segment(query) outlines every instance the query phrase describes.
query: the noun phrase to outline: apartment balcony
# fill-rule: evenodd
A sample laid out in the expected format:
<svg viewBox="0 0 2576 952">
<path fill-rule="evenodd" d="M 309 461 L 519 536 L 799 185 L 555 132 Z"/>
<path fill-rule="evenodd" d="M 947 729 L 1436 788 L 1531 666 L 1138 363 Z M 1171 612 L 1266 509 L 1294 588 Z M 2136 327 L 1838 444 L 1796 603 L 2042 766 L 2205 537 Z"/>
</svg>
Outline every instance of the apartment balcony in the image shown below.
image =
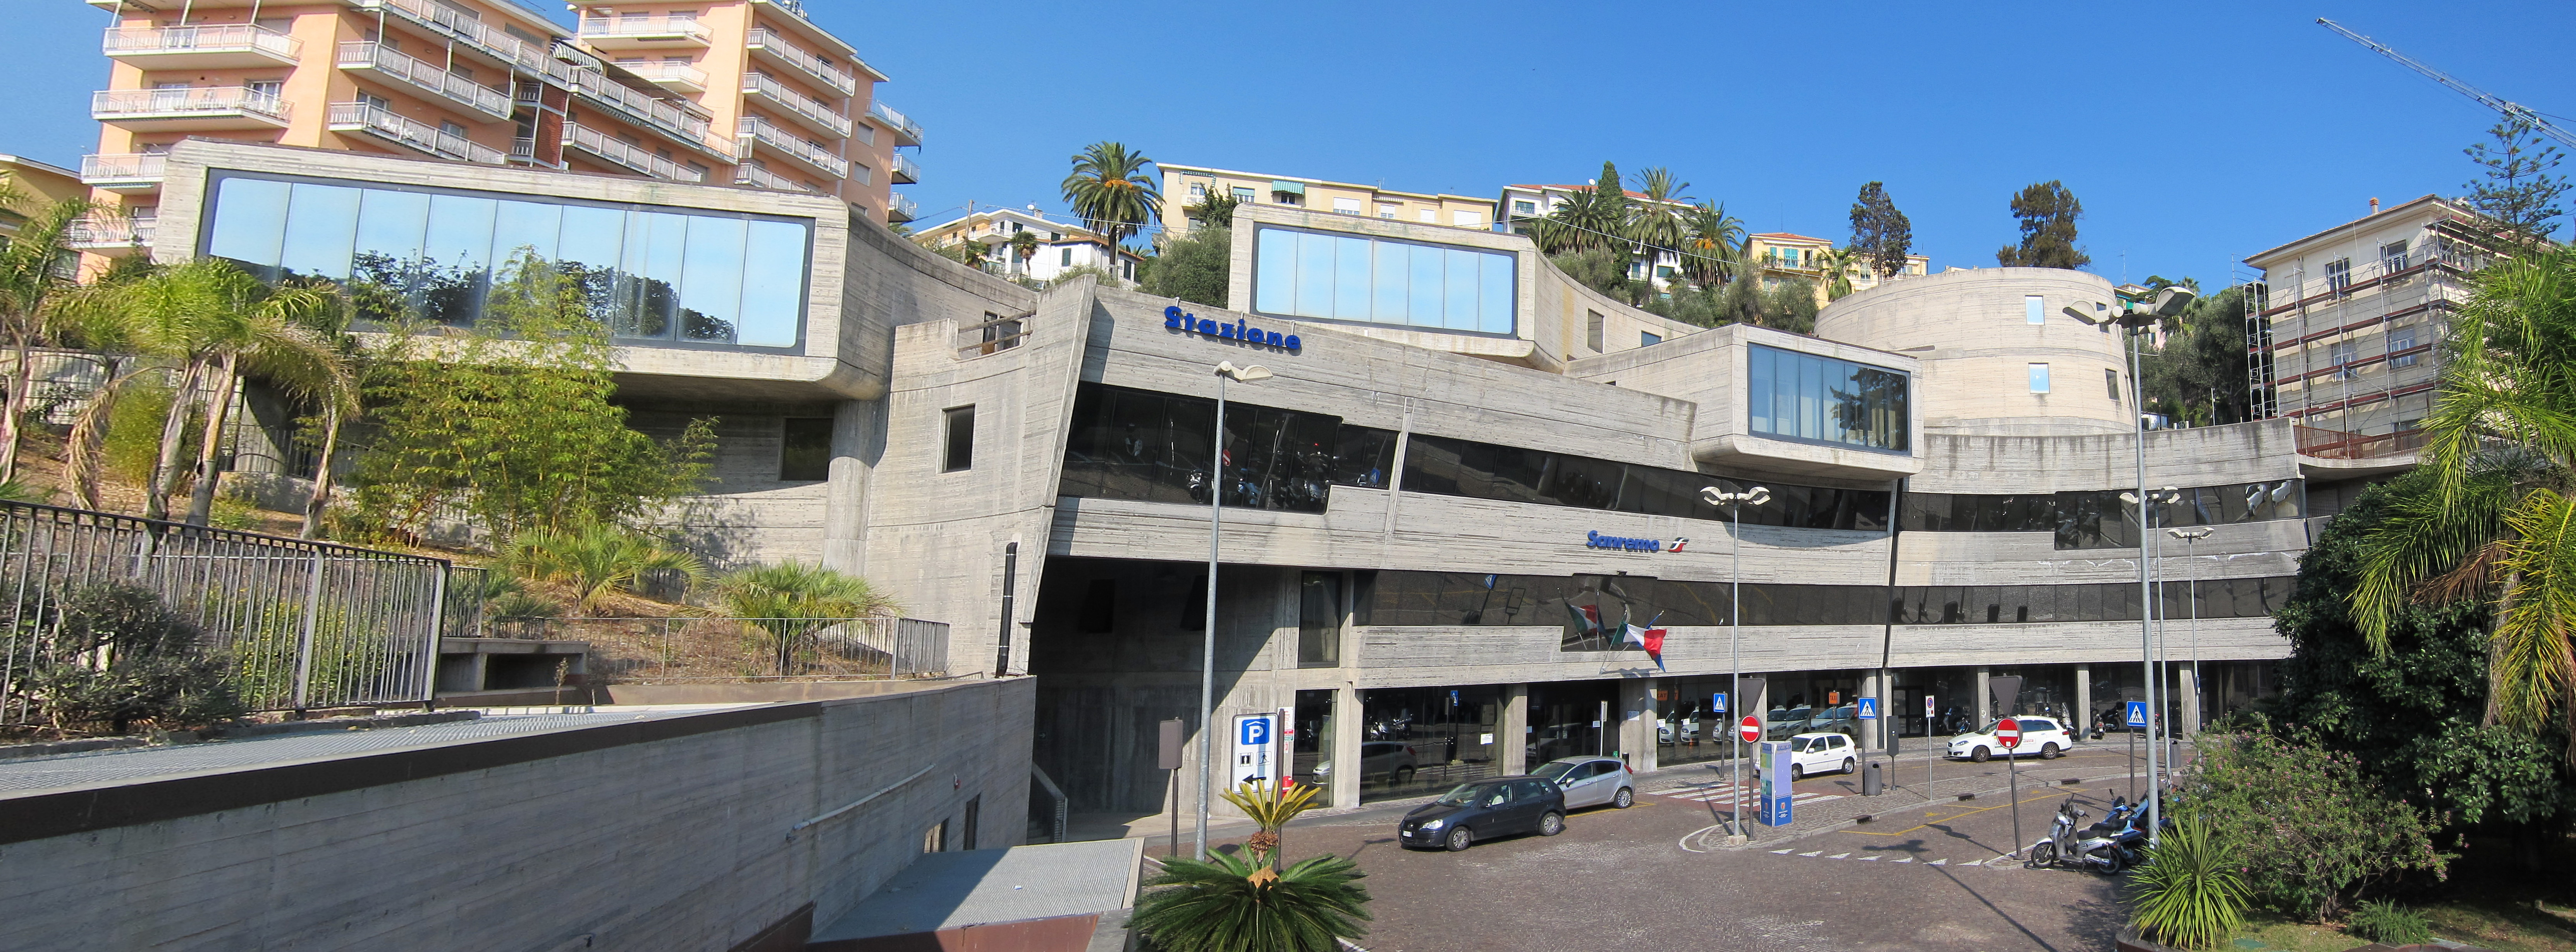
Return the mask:
<svg viewBox="0 0 2576 952">
<path fill-rule="evenodd" d="M 890 223 L 901 223 L 916 220 L 919 215 L 919 206 L 915 200 L 899 193 L 889 193 L 889 206 L 888 217 Z"/>
<path fill-rule="evenodd" d="M 846 179 L 850 173 L 848 160 L 756 117 L 746 117 L 741 121 L 739 141 L 740 158 L 746 162 L 755 155 L 784 157 L 802 166 L 836 179 Z"/>
<path fill-rule="evenodd" d="M 358 10 L 389 14 L 458 41 L 461 47 L 512 68 L 525 75 L 549 77 L 559 83 L 570 83 L 570 65 L 550 56 L 547 44 L 522 40 L 500 28 L 485 24 L 433 0 L 352 0 Z"/>
<path fill-rule="evenodd" d="M 743 89 L 745 96 L 769 105 L 789 119 L 817 132 L 844 139 L 851 136 L 853 124 L 840 110 L 789 88 L 779 81 L 762 73 L 752 72 L 745 75 Z"/>
<path fill-rule="evenodd" d="M 65 245 L 75 249 L 108 256 L 120 256 L 147 252 L 154 239 L 156 220 L 151 217 L 91 217 L 74 222 L 64 232 Z"/>
<path fill-rule="evenodd" d="M 909 156 L 897 153 L 891 155 L 891 184 L 917 184 L 920 180 L 920 169 L 916 162 Z"/>
<path fill-rule="evenodd" d="M 575 94 L 635 124 L 729 164 L 735 160 L 735 146 L 714 134 L 707 122 L 672 102 L 657 99 L 617 83 L 598 70 L 580 69 L 573 72 Z"/>
<path fill-rule="evenodd" d="M 283 33 L 248 23 L 148 28 L 107 28 L 103 42 L 103 54 L 113 59 L 145 70 L 257 68 L 296 65 L 303 42 Z"/>
<path fill-rule="evenodd" d="M 86 185 L 110 191 L 133 193 L 156 191 L 165 177 L 165 155 L 158 153 L 133 154 L 93 154 L 82 157 L 81 181 Z"/>
<path fill-rule="evenodd" d="M 339 44 L 337 65 L 344 70 L 367 70 L 412 91 L 500 119 L 509 119 L 513 109 L 511 98 L 507 93 L 489 88 L 432 64 L 395 51 L 376 42 L 350 41 Z"/>
<path fill-rule="evenodd" d="M 366 102 L 329 103 L 328 128 L 334 131 L 361 133 L 384 142 L 450 160 L 499 165 L 507 163 L 508 155 L 501 150 L 473 142 L 462 136 L 404 117 Z"/>
<path fill-rule="evenodd" d="M 564 128 L 564 148 L 585 152 L 602 160 L 651 177 L 692 183 L 703 182 L 705 177 L 703 173 L 657 155 L 639 146 L 621 141 L 606 134 L 575 123 L 565 123 Z"/>
<path fill-rule="evenodd" d="M 866 114 L 898 135 L 896 146 L 921 146 L 922 133 L 919 126 L 902 113 L 887 106 L 880 101 L 872 101 Z"/>
<path fill-rule="evenodd" d="M 641 63 L 619 63 L 620 67 L 665 88 L 694 94 L 705 91 L 708 77 L 705 72 L 683 62 L 645 62 Z"/>
<path fill-rule="evenodd" d="M 578 35 L 584 45 L 603 50 L 663 49 L 685 47 L 708 47 L 712 41 L 712 31 L 693 17 L 628 14 L 612 17 L 584 17 L 579 20 Z"/>
<path fill-rule="evenodd" d="M 815 190 L 798 181 L 787 179 L 758 166 L 747 164 L 737 167 L 735 184 L 770 190 L 813 194 Z"/>
<path fill-rule="evenodd" d="M 756 27 L 748 31 L 746 45 L 756 58 L 783 67 L 847 96 L 857 93 L 858 81 L 854 74 L 794 45 L 775 32 L 765 27 Z"/>
<path fill-rule="evenodd" d="M 93 119 L 137 130 L 165 131 L 267 130 L 286 127 L 292 106 L 276 94 L 240 86 L 98 91 L 93 95 Z"/>
</svg>

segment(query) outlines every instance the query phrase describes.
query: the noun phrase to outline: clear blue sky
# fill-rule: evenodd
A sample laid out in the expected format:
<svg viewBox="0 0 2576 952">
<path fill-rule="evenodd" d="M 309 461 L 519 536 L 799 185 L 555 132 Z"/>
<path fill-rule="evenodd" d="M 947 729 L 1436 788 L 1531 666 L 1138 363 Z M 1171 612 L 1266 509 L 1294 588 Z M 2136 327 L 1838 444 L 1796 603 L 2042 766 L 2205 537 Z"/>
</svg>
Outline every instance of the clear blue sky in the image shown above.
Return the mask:
<svg viewBox="0 0 2576 952">
<path fill-rule="evenodd" d="M 1489 196 L 1509 182 L 1584 182 L 1609 158 L 1626 171 L 1663 164 L 1754 227 L 1846 239 L 1848 206 L 1861 183 L 1880 179 L 1914 224 L 1916 250 L 1940 265 L 1992 265 L 1994 249 L 2017 238 L 2005 203 L 2024 184 L 2060 178 L 2083 200 L 2082 242 L 2105 276 L 2191 275 L 2218 284 L 2234 259 L 2364 213 L 2367 200 L 2457 193 L 2474 172 L 2459 150 L 2482 137 L 2494 114 L 2310 22 L 2324 15 L 2503 97 L 2558 116 L 2576 116 L 2576 3 L 1918 4 L 1881 14 L 1809 4 L 1414 4 L 1318 2 L 1289 5 L 945 3 L 806 0 L 816 17 L 892 78 L 877 93 L 925 125 L 924 183 L 905 188 L 936 221 L 973 202 L 1058 208 L 1068 154 L 1110 138 L 1175 162 Z M 0 149 L 70 166 L 96 142 L 85 99 L 107 74 L 96 44 L 108 15 L 75 0 L 1 0 L 0 37 L 16 52 L 0 121 Z"/>
</svg>

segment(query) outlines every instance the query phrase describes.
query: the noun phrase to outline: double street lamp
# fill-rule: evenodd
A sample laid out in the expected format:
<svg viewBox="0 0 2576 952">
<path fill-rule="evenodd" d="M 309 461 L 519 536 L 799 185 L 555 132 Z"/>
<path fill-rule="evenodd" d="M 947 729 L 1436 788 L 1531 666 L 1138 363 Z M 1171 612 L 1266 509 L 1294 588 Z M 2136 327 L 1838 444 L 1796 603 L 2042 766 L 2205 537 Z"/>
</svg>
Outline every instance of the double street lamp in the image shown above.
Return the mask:
<svg viewBox="0 0 2576 952">
<path fill-rule="evenodd" d="M 1747 711 L 1749 703 L 1741 694 L 1740 635 L 1740 517 L 1742 507 L 1763 505 L 1772 497 L 1767 487 L 1756 485 L 1735 493 L 1726 492 L 1715 486 L 1704 487 L 1700 494 L 1709 505 L 1727 508 L 1730 521 L 1730 610 L 1729 614 L 1731 669 L 1730 696 L 1734 698 L 1733 711 Z M 1728 725 L 1736 751 L 1731 763 L 1732 785 L 1730 794 L 1732 834 L 1738 837 L 1745 835 L 1742 819 L 1744 792 L 1742 781 L 1742 737 Z"/>
<path fill-rule="evenodd" d="M 1209 461 L 1210 546 L 1206 580 L 1200 734 L 1195 859 L 1206 860 L 1214 746 L 1218 743 L 1213 722 L 1213 684 L 1215 667 L 1217 583 L 1225 461 L 1225 387 L 1228 380 L 1248 383 L 1270 378 L 1273 374 L 1260 365 L 1239 368 L 1226 360 L 1213 368 L 1218 382 L 1215 419 Z"/>
<path fill-rule="evenodd" d="M 2193 677 L 2193 709 L 2195 716 L 2192 723 L 2187 726 L 2190 732 L 2196 735 L 2205 719 L 2206 695 L 2197 649 L 2197 583 L 2196 543 L 2214 532 L 2209 526 L 2189 529 L 2176 528 L 2168 530 L 2170 536 L 2186 541 L 2187 599 L 2190 605 L 2190 658 Z"/>
</svg>

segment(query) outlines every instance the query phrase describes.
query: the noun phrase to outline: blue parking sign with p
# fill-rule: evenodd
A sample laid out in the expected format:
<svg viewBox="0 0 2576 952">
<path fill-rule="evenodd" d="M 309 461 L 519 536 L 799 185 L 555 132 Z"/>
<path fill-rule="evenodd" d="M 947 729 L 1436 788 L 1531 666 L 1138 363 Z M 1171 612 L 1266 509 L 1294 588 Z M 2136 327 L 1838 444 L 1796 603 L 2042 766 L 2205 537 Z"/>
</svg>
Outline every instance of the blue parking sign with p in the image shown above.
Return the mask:
<svg viewBox="0 0 2576 952">
<path fill-rule="evenodd" d="M 1271 721 L 1266 716 L 1242 719 L 1238 725 L 1240 730 L 1239 745 L 1248 747 L 1264 745 L 1270 742 Z"/>
<path fill-rule="evenodd" d="M 1860 720 L 1874 720 L 1878 718 L 1877 699 L 1864 697 L 1857 699 L 1857 710 L 1856 717 Z"/>
<path fill-rule="evenodd" d="M 2140 700 L 2126 701 L 2126 713 L 2125 722 L 2127 726 L 2136 727 L 2143 727 L 2148 725 L 2148 705 L 2146 701 Z"/>
</svg>

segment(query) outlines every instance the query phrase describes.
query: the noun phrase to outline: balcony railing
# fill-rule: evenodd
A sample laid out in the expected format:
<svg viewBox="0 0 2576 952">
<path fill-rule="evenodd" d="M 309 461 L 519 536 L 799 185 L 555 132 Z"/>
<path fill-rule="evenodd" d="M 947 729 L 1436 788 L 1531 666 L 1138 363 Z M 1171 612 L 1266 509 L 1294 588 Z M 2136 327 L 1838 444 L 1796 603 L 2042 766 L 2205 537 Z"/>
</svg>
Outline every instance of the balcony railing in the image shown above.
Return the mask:
<svg viewBox="0 0 2576 952">
<path fill-rule="evenodd" d="M 2299 454 L 2316 458 L 2352 460 L 2401 456 L 2418 452 L 2425 445 L 2425 434 L 2420 430 L 2408 430 L 2384 434 L 2366 435 L 2306 426 L 2294 426 Z"/>
<path fill-rule="evenodd" d="M 622 63 L 617 65 L 643 78 L 655 82 L 685 87 L 694 91 L 706 88 L 708 77 L 705 72 L 683 62 L 664 61 L 662 62 Z"/>
<path fill-rule="evenodd" d="M 811 193 L 815 190 L 798 181 L 787 179 L 758 166 L 746 164 L 738 167 L 735 184 L 771 190 Z"/>
<path fill-rule="evenodd" d="M 712 39 L 712 31 L 693 17 L 627 15 L 614 17 L 584 17 L 580 19 L 578 33 L 585 40 L 610 39 L 678 39 L 691 41 L 703 45 Z"/>
<path fill-rule="evenodd" d="M 890 208 L 889 216 L 893 221 L 906 222 L 918 219 L 919 207 L 915 200 L 899 193 L 889 193 Z"/>
<path fill-rule="evenodd" d="M 887 124 L 899 136 L 898 145 L 920 146 L 922 134 L 919 126 L 902 113 L 887 106 L 880 101 L 872 101 L 867 114 Z"/>
<path fill-rule="evenodd" d="M 208 25 L 138 28 L 107 28 L 103 42 L 103 53 L 111 57 L 130 54 L 159 54 L 256 52 L 291 62 L 300 55 L 302 41 L 275 30 L 250 24 Z"/>
<path fill-rule="evenodd" d="M 752 72 L 745 75 L 744 90 L 746 94 L 757 95 L 777 104 L 782 110 L 814 126 L 817 130 L 831 133 L 842 138 L 850 137 L 852 129 L 851 120 L 840 114 L 839 110 L 796 91 L 762 73 Z"/>
<path fill-rule="evenodd" d="M 849 71 L 824 61 L 819 57 L 792 44 L 775 32 L 765 27 L 756 27 L 748 31 L 746 45 L 751 50 L 768 54 L 845 95 L 854 95 L 858 89 L 856 76 Z"/>
<path fill-rule="evenodd" d="M 151 245 L 155 235 L 156 219 L 152 217 L 94 217 L 81 219 L 72 223 L 65 229 L 64 242 L 71 247 L 86 250 L 100 250 Z"/>
<path fill-rule="evenodd" d="M 466 137 L 401 116 L 367 102 L 329 103 L 328 125 L 335 131 L 360 131 L 443 158 L 485 164 L 505 164 L 508 156 L 501 150 L 470 141 Z"/>
<path fill-rule="evenodd" d="M 275 94 L 240 86 L 137 90 L 106 90 L 93 93 L 93 118 L 104 121 L 166 117 L 217 117 L 237 115 L 256 116 L 283 124 L 289 117 L 291 104 Z"/>
<path fill-rule="evenodd" d="M 510 118 L 513 107 L 508 94 L 490 88 L 422 60 L 395 51 L 376 42 L 350 41 L 339 44 L 337 64 L 341 69 L 369 69 L 413 88 L 501 119 Z"/>
<path fill-rule="evenodd" d="M 121 185 L 156 184 L 165 177 L 166 154 L 158 153 L 138 153 L 134 154 L 95 154 L 84 156 L 81 169 L 81 178 L 84 184 L 113 188 Z"/>
<path fill-rule="evenodd" d="M 703 182 L 704 174 L 672 160 L 654 154 L 638 146 L 621 141 L 598 131 L 573 123 L 565 123 L 565 146 L 588 152 L 605 160 L 653 177 L 686 182 Z"/>
<path fill-rule="evenodd" d="M 499 28 L 484 24 L 432 0 L 354 0 L 359 9 L 391 13 L 462 41 L 483 55 L 507 63 L 528 74 L 548 76 L 559 82 L 570 82 L 570 66 L 548 55 L 546 45 L 524 41 Z"/>
<path fill-rule="evenodd" d="M 620 112 L 630 120 L 657 130 L 684 143 L 730 161 L 734 146 L 713 134 L 707 121 L 696 117 L 675 104 L 654 98 L 614 82 L 598 70 L 582 69 L 573 72 L 575 91 Z"/>
<path fill-rule="evenodd" d="M 742 158 L 750 158 L 753 143 L 804 163 L 837 178 L 848 178 L 850 165 L 847 160 L 756 117 L 746 117 L 741 120 Z"/>
<path fill-rule="evenodd" d="M 892 165 L 893 184 L 913 184 L 919 182 L 921 171 L 916 162 L 909 156 L 899 153 L 891 155 Z"/>
</svg>

